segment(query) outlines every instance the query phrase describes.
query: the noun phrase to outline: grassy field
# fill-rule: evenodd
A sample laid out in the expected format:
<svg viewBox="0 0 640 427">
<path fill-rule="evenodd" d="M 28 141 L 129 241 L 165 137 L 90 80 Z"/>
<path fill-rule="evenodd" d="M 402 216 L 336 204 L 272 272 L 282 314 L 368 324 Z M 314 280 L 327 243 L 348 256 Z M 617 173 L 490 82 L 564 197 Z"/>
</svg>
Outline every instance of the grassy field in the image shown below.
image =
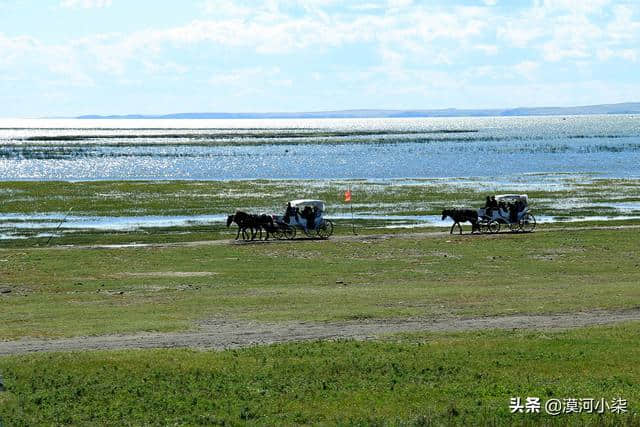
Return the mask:
<svg viewBox="0 0 640 427">
<path fill-rule="evenodd" d="M 55 337 L 94 334 L 187 330 L 203 320 L 220 317 L 269 321 L 303 320 L 329 321 L 382 318 L 504 315 L 518 313 L 547 313 L 602 309 L 622 309 L 640 306 L 640 258 L 637 229 L 609 230 L 555 231 L 487 236 L 417 236 L 406 238 L 281 242 L 266 244 L 235 245 L 226 243 L 196 246 L 109 249 L 21 248 L 0 250 L 0 288 L 8 292 L 0 295 L 0 340 L 25 337 Z"/>
<path fill-rule="evenodd" d="M 40 229 L 22 233 L 29 238 L 0 240 L 0 249 L 39 248 L 44 250 L 57 246 L 133 245 L 138 244 L 168 244 L 190 242 L 200 242 L 218 240 L 231 240 L 235 238 L 237 229 L 234 225 L 228 228 L 223 224 L 144 228 L 128 231 L 118 231 L 89 229 L 58 233 L 53 232 L 54 237 Z M 332 220 L 335 225 L 333 238 L 353 235 L 353 230 L 360 236 L 395 235 L 403 235 L 417 233 L 448 232 L 452 223 L 450 219 L 443 221 L 441 227 L 431 226 L 413 226 L 409 228 L 401 226 L 390 226 L 389 222 L 382 221 L 356 220 L 354 227 L 350 220 Z M 640 226 L 640 219 L 619 219 L 617 220 L 544 223 L 537 226 L 538 231 L 568 230 L 590 228 L 634 227 Z M 464 233 L 469 233 L 472 226 L 466 222 L 463 226 Z M 299 232 L 295 239 L 300 240 L 306 238 L 303 233 Z M 502 232 L 508 231 L 503 227 Z"/>
<path fill-rule="evenodd" d="M 237 209 L 273 212 L 283 212 L 287 201 L 298 198 L 318 198 L 326 201 L 331 212 L 347 212 L 351 207 L 342 202 L 343 193 L 349 185 L 353 190 L 353 208 L 356 213 L 403 215 L 418 215 L 439 214 L 445 206 L 482 206 L 487 194 L 511 192 L 523 193 L 522 185 L 497 183 L 489 184 L 483 181 L 448 179 L 401 179 L 382 181 L 303 181 L 264 180 L 252 181 L 129 181 L 63 182 L 0 182 L 0 213 L 25 213 L 66 212 L 72 207 L 74 214 L 120 216 L 218 214 L 231 213 Z M 640 180 L 608 179 L 553 175 L 554 185 L 534 185 L 526 191 L 536 212 L 540 214 L 558 216 L 611 215 L 616 213 L 614 209 L 600 204 L 628 202 L 640 202 Z"/>
<path fill-rule="evenodd" d="M 235 236 L 235 232 L 226 228 L 222 222 L 206 223 L 192 222 L 177 226 L 150 227 L 127 230 L 104 230 L 93 228 L 71 228 L 59 219 L 69 213 L 74 217 L 114 217 L 219 215 L 223 216 L 238 209 L 253 212 L 282 213 L 287 200 L 298 198 L 319 198 L 327 201 L 328 215 L 336 215 L 336 234 L 351 233 L 350 207 L 357 215 L 374 216 L 367 219 L 356 219 L 355 225 L 359 234 L 404 233 L 406 226 L 419 231 L 437 230 L 436 226 L 449 227 L 449 220 L 428 225 L 411 218 L 417 215 L 439 215 L 444 207 L 481 206 L 487 193 L 500 192 L 522 193 L 522 183 L 492 184 L 479 180 L 433 179 L 383 181 L 217 181 L 213 182 L 199 181 L 39 182 L 4 182 L 0 184 L 0 214 L 15 215 L 2 219 L 0 226 L 0 248 L 45 246 L 49 244 L 69 245 L 88 244 L 170 242 L 223 239 Z M 539 179 L 549 185 L 538 184 L 528 190 L 532 212 L 540 219 L 554 218 L 557 222 L 545 225 L 549 227 L 563 227 L 566 220 L 580 218 L 581 225 L 604 224 L 600 219 L 609 218 L 606 224 L 640 224 L 640 181 L 557 175 L 543 175 Z M 352 186 L 354 195 L 352 206 L 343 202 L 343 191 Z M 49 221 L 41 219 L 43 214 L 58 215 Z M 25 222 L 40 224 L 21 228 Z"/>
<path fill-rule="evenodd" d="M 637 339 L 640 323 L 558 332 L 481 332 L 450 334 L 415 334 L 368 342 L 347 341 L 298 343 L 219 352 L 183 350 L 158 350 L 46 354 L 0 358 L 0 367 L 7 391 L 0 393 L 0 419 L 8 425 L 65 424 L 236 425 L 240 424 L 275 425 L 323 424 L 360 425 L 639 425 L 640 391 L 638 387 L 640 348 Z M 544 403 L 551 398 L 604 399 L 609 402 L 617 396 L 627 400 L 628 413 L 582 414 L 562 414 L 555 417 L 544 414 Z M 543 407 L 541 414 L 509 413 L 510 397 L 540 397 Z"/>
<path fill-rule="evenodd" d="M 176 246 L 101 249 L 46 246 L 43 238 L 0 242 L 0 340 L 193 330 L 208 320 L 337 322 L 382 319 L 469 317 L 630 309 L 640 307 L 640 258 L 637 228 L 596 230 L 589 225 L 639 224 L 629 220 L 603 223 L 580 223 L 582 229 L 561 230 L 562 223 L 541 226 L 536 233 L 473 236 L 408 234 L 407 230 L 385 229 L 388 239 L 367 239 L 385 223 L 359 222 L 359 237 L 348 238 L 348 223 L 338 221 L 337 239 L 245 244 L 224 242 L 236 233 L 219 227 L 181 227 L 114 233 L 87 231 L 56 237 L 51 244 L 166 243 L 183 242 Z M 481 424 L 508 425 L 639 425 L 639 322 L 566 331 L 497 331 L 393 335 L 373 341 L 305 342 L 222 351 L 168 350 L 103 351 L 23 355 L 0 358 L 0 371 L 6 391 L 0 391 L 0 425 L 71 424 L 222 424 L 466 425 Z M 279 211 L 292 192 L 280 181 L 233 182 L 3 183 L 0 189 L 0 213 L 66 212 L 71 205 L 79 215 L 180 215 L 224 213 L 240 208 Z M 437 183 L 381 183 L 359 182 L 354 207 L 359 212 L 398 214 L 435 214 L 444 205 L 480 204 L 484 194 L 471 186 L 454 187 Z M 638 202 L 638 181 L 573 182 L 567 189 L 528 191 L 537 213 L 561 216 L 567 211 L 556 203 L 570 197 L 581 202 L 580 214 L 603 214 L 602 202 Z M 509 398 L 530 396 L 542 398 L 626 398 L 630 406 L 627 414 L 538 415 L 509 413 Z M 323 198 L 339 208 L 345 182 L 303 183 L 293 189 L 297 197 Z M 190 246 L 183 243 L 202 240 L 217 241 Z"/>
</svg>

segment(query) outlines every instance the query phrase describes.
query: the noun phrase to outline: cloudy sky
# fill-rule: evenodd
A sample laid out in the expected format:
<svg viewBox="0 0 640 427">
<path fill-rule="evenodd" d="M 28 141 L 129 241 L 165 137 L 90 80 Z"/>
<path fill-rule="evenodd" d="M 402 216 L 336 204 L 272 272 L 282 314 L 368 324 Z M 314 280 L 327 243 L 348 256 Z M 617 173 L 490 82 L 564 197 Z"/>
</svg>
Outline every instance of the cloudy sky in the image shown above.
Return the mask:
<svg viewBox="0 0 640 427">
<path fill-rule="evenodd" d="M 238 112 L 305 111 L 364 108 L 470 108 L 589 104 L 640 101 L 640 2 L 633 0 L 384 0 L 254 0 L 250 1 L 198 0 L 0 0 L 0 117 L 60 116 L 93 113 L 105 114 L 216 111 Z"/>
</svg>

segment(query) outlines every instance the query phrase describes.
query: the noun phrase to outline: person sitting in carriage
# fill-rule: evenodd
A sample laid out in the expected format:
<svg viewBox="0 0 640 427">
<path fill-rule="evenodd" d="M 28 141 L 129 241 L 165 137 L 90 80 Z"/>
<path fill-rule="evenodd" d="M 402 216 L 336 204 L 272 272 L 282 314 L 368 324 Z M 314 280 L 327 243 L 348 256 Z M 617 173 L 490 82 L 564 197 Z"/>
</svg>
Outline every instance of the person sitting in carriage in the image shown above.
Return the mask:
<svg viewBox="0 0 640 427">
<path fill-rule="evenodd" d="M 515 223 L 518 221 L 519 205 L 519 200 L 518 202 L 510 203 L 509 206 L 510 223 Z"/>
<path fill-rule="evenodd" d="M 492 195 L 490 199 L 490 208 L 494 210 L 499 208 L 499 205 L 497 201 L 496 200 L 495 196 Z"/>
<path fill-rule="evenodd" d="M 491 208 L 491 200 L 490 196 L 486 196 L 486 199 L 484 209 L 487 210 Z"/>
<path fill-rule="evenodd" d="M 513 222 L 517 222 L 519 218 L 520 213 L 524 211 L 526 207 L 526 206 L 523 200 L 519 199 L 518 200 L 510 205 L 510 221 Z"/>
<path fill-rule="evenodd" d="M 309 228 L 314 229 L 315 214 L 312 210 L 310 206 L 305 206 L 305 207 L 301 213 L 300 216 L 306 220 L 306 226 L 304 227 L 306 232 Z"/>
<path fill-rule="evenodd" d="M 493 215 L 493 210 L 498 210 L 499 208 L 498 202 L 496 201 L 495 196 L 488 196 L 486 197 L 485 210 L 485 216 L 489 217 L 490 219 Z"/>
<path fill-rule="evenodd" d="M 291 202 L 288 202 L 287 205 L 285 213 L 283 217 L 283 221 L 288 224 L 290 223 L 290 220 L 291 216 L 297 216 L 297 214 L 293 207 L 291 206 Z"/>
</svg>

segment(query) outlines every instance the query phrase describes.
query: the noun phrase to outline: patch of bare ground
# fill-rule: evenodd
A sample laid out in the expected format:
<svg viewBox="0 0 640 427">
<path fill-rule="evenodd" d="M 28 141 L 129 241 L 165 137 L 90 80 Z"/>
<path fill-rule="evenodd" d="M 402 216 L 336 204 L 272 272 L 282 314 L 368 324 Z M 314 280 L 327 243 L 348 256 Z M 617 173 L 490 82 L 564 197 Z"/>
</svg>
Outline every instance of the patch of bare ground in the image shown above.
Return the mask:
<svg viewBox="0 0 640 427">
<path fill-rule="evenodd" d="M 295 341 L 349 339 L 365 340 L 388 334 L 411 332 L 452 332 L 493 329 L 524 329 L 541 330 L 564 329 L 617 323 L 631 321 L 640 321 L 640 306 L 632 309 L 617 311 L 596 311 L 539 315 L 517 315 L 471 318 L 453 317 L 430 319 L 368 319 L 340 322 L 267 322 L 235 321 L 223 319 L 214 319 L 200 323 L 198 331 L 175 333 L 143 333 L 132 335 L 116 335 L 79 337 L 50 340 L 36 340 L 30 339 L 0 342 L 0 356 L 39 352 L 157 348 L 177 348 L 224 349 Z"/>
<path fill-rule="evenodd" d="M 297 238 L 293 240 L 246 241 L 226 240 L 212 240 L 165 243 L 136 243 L 114 244 L 76 245 L 62 245 L 39 248 L 45 250 L 56 249 L 96 249 L 149 248 L 194 247 L 225 245 L 285 244 L 284 245 L 295 243 L 302 244 L 309 242 L 322 242 L 327 240 L 304 238 Z M 511 234 L 507 232 L 502 232 L 494 235 L 478 234 L 470 234 L 466 229 L 464 235 L 450 235 L 448 231 L 413 232 L 390 234 L 358 235 L 343 235 L 333 236 L 328 240 L 338 242 L 351 242 L 370 243 L 380 240 L 393 239 L 397 238 L 404 239 L 447 238 L 475 238 L 494 239 L 499 238 L 504 234 Z M 640 225 L 620 225 L 586 226 L 541 228 L 534 232 L 564 232 L 568 231 L 640 229 Z M 455 243 L 460 240 L 446 240 L 450 243 Z M 2 252 L 8 249 L 0 248 Z"/>
<path fill-rule="evenodd" d="M 167 271 L 162 272 L 123 272 L 112 276 L 118 278 L 136 277 L 145 278 L 170 278 L 193 277 L 203 277 L 212 276 L 218 273 L 212 272 L 187 272 Z"/>
</svg>

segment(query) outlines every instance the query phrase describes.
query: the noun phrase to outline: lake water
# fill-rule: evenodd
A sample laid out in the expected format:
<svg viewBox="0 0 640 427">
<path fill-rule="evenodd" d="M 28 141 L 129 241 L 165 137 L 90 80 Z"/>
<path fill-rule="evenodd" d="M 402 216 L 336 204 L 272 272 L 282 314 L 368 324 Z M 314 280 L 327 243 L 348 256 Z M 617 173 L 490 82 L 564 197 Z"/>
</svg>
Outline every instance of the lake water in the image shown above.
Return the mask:
<svg viewBox="0 0 640 427">
<path fill-rule="evenodd" d="M 469 187 L 523 190 L 566 188 L 568 178 L 578 182 L 597 177 L 640 178 L 640 115 L 616 115 L 612 116 L 386 119 L 150 120 L 0 120 L 0 180 L 123 180 L 138 179 L 157 180 L 180 179 L 213 180 L 258 179 L 344 179 L 393 180 L 398 185 L 430 182 Z M 62 225 L 56 234 L 92 230 L 126 231 L 147 228 L 192 226 L 223 227 L 224 215 L 103 217 L 70 216 L 58 213 L 9 214 L 0 215 L 0 240 L 23 238 L 34 235 L 47 238 L 52 230 Z M 438 226 L 444 224 L 437 215 L 397 216 L 374 209 L 354 215 L 361 220 L 386 220 L 384 227 Z M 617 205 L 604 204 L 612 209 L 609 216 L 593 217 L 589 221 L 637 217 L 638 205 L 634 202 L 622 202 Z M 333 219 L 348 218 L 344 212 L 331 212 Z M 555 221 L 553 217 L 538 216 L 538 222 Z M 570 200 L 567 209 L 578 207 Z"/>
<path fill-rule="evenodd" d="M 225 229 L 226 215 L 160 216 L 138 216 L 120 217 L 104 216 L 100 217 L 92 216 L 67 216 L 63 214 L 0 214 L 0 240 L 10 240 L 32 238 L 43 238 L 56 237 L 76 232 L 95 231 L 109 231 L 114 232 L 133 231 L 142 229 L 149 230 L 170 227 L 198 227 L 204 230 Z M 434 227 L 450 227 L 450 220 L 443 221 L 439 215 L 381 215 L 355 214 L 355 220 L 384 220 L 385 223 L 375 227 L 389 229 L 395 228 Z M 638 215 L 614 215 L 612 216 L 579 216 L 563 219 L 561 222 L 602 221 L 640 219 Z M 536 215 L 537 223 L 559 222 L 555 217 L 544 215 Z M 334 220 L 350 220 L 351 216 L 347 214 L 332 214 L 325 217 Z M 235 233 L 235 227 L 231 227 L 230 234 Z"/>
<path fill-rule="evenodd" d="M 536 174 L 556 173 L 589 174 L 605 177 L 639 178 L 640 157 L 640 115 L 613 115 L 607 116 L 464 118 L 362 119 L 168 120 L 0 120 L 0 180 L 58 180 L 187 179 L 210 180 L 253 179 L 356 179 L 483 177 L 489 180 L 517 181 L 536 182 Z"/>
</svg>

